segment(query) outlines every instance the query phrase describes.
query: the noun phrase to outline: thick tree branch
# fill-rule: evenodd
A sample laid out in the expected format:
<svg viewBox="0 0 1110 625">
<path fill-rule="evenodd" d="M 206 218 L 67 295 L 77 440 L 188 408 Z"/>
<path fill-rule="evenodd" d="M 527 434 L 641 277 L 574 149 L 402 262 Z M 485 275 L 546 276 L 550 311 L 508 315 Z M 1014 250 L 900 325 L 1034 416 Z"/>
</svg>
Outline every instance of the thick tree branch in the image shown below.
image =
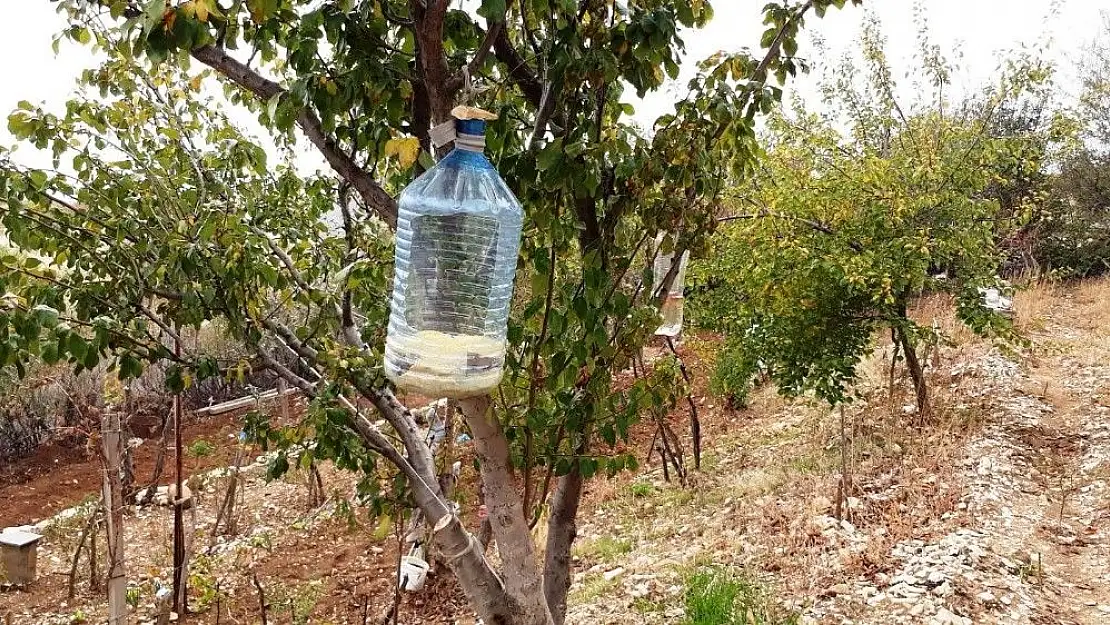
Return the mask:
<svg viewBox="0 0 1110 625">
<path fill-rule="evenodd" d="M 433 124 L 439 124 L 449 120 L 458 88 L 451 85 L 451 74 L 444 47 L 444 27 L 446 14 L 450 3 L 442 0 L 410 0 L 409 4 L 414 23 L 413 30 L 417 50 L 418 68 L 423 85 L 426 90 L 431 111 Z"/>
<path fill-rule="evenodd" d="M 577 534 L 576 520 L 581 499 L 584 479 L 576 463 L 570 473 L 558 478 L 550 513 L 544 567 L 544 591 L 547 602 L 555 619 L 555 625 L 562 625 L 565 619 L 567 597 L 570 585 L 571 547 Z"/>
<path fill-rule="evenodd" d="M 364 203 L 391 227 L 395 226 L 397 214 L 396 202 L 375 180 L 341 149 L 334 139 L 326 135 L 321 122 L 314 112 L 306 108 L 297 113 L 297 123 L 308 138 L 326 159 L 331 167 L 359 193 Z M 286 92 L 279 84 L 264 77 L 245 64 L 233 58 L 223 50 L 210 44 L 192 50 L 192 56 L 262 100 L 268 101 L 274 97 L 284 97 Z"/>
<path fill-rule="evenodd" d="M 539 110 L 543 97 L 543 84 L 535 73 L 525 60 L 517 51 L 510 40 L 507 29 L 501 28 L 495 35 L 493 46 L 495 56 L 508 68 L 510 80 L 519 87 L 528 101 Z"/>
</svg>

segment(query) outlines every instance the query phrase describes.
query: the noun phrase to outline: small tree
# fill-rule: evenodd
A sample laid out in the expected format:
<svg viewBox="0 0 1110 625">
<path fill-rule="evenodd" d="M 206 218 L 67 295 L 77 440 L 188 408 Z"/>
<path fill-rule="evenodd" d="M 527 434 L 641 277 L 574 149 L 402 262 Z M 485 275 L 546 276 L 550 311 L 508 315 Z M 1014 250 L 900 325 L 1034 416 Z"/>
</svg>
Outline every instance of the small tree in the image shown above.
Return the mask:
<svg viewBox="0 0 1110 625">
<path fill-rule="evenodd" d="M 998 172 L 1009 166 L 1036 171 L 1041 162 L 1027 157 L 1021 141 L 991 134 L 991 121 L 1000 104 L 1015 100 L 1048 77 L 1038 66 L 1012 66 L 979 115 L 950 113 L 944 93 L 950 71 L 933 48 L 923 42 L 924 73 L 934 97 L 915 109 L 904 109 L 895 98 L 896 87 L 883 54 L 883 42 L 873 21 L 865 29 L 861 47 L 870 78 L 861 84 L 857 67 L 849 62 L 836 69 L 825 91 L 831 105 L 843 116 L 779 115 L 769 125 L 767 154 L 757 174 L 735 196 L 714 243 L 713 262 L 696 263 L 692 270 L 695 315 L 731 333 L 726 363 L 740 379 L 762 367 L 787 395 L 811 391 L 833 404 L 845 401 L 861 360 L 870 350 L 875 330 L 888 327 L 912 377 L 920 420 L 928 417 L 930 406 L 924 368 L 918 353 L 921 342 L 938 340 L 931 329 L 916 324 L 907 313 L 912 298 L 925 291 L 954 294 L 960 318 L 976 331 L 1007 332 L 1007 321 L 984 308 L 979 288 L 999 286 L 994 230 L 999 211 L 998 201 L 986 193 Z M 847 136 L 836 129 L 839 121 L 848 121 Z"/>
<path fill-rule="evenodd" d="M 764 57 L 722 53 L 703 63 L 686 96 L 643 138 L 627 120 L 626 84 L 642 95 L 677 75 L 683 49 L 679 29 L 702 26 L 713 14 L 707 0 L 649 2 L 486 0 L 474 11 L 453 8 L 447 0 L 190 1 L 61 0 L 73 23 L 68 35 L 110 53 L 114 61 L 85 81 L 101 90 L 106 101 L 74 100 L 60 117 L 24 105 L 11 119 L 12 132 L 69 160 L 76 175 L 8 166 L 3 181 L 8 207 L 3 219 L 14 244 L 42 255 L 50 264 L 7 264 L 2 285 L 14 294 L 2 320 L 13 340 L 0 346 L 0 360 L 11 363 L 42 352 L 86 367 L 110 357 L 124 377 L 135 375 L 145 360 L 172 359 L 171 386 L 248 366 L 269 368 L 313 399 L 306 421 L 281 431 L 257 422 L 256 431 L 282 446 L 313 435 L 316 454 L 366 474 L 361 491 L 372 498 L 398 470 L 413 502 L 433 526 L 434 541 L 485 623 L 562 623 L 570 580 L 570 552 L 584 479 L 634 465 L 634 458 L 608 451 L 659 394 L 638 385 L 618 392 L 611 382 L 659 323 L 645 246 L 658 231 L 676 232 L 679 250 L 698 246 L 720 209 L 722 190 L 752 168 L 755 146 L 753 123 L 780 95 L 767 77 L 783 80 L 798 69 L 796 36 L 807 13 L 845 4 L 845 0 L 769 3 Z M 479 103 L 501 115 L 487 138 L 487 151 L 525 205 L 527 214 L 505 380 L 493 403 L 480 397 L 463 405 L 480 462 L 482 487 L 503 567 L 495 569 L 453 511 L 438 482 L 436 465 L 414 416 L 384 383 L 380 368 L 396 191 L 433 160 L 429 127 L 442 123 L 473 81 L 489 85 Z M 334 169 L 341 181 L 301 180 L 285 168 L 267 165 L 262 152 L 231 127 L 214 106 L 189 95 L 201 80 L 169 69 L 143 70 L 141 58 L 185 64 L 192 57 L 221 75 L 232 99 L 246 104 L 281 138 L 299 129 Z M 217 319 L 254 353 L 250 363 L 222 362 L 198 353 L 172 354 L 150 336 L 152 325 L 168 335 Z M 546 505 L 550 510 L 546 543 L 536 546 L 529 531 Z M 375 407 L 385 426 L 357 407 L 360 399 Z M 335 208 L 342 227 L 328 228 L 323 218 Z M 296 355 L 295 366 L 283 364 L 281 354 Z"/>
</svg>

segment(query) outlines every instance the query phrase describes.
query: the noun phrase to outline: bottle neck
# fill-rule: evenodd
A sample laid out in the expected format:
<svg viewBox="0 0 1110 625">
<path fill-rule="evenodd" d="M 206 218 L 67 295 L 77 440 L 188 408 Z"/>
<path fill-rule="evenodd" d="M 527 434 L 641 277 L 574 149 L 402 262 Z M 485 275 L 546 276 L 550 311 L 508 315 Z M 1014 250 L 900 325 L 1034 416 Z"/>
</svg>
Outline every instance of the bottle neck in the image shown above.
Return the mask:
<svg viewBox="0 0 1110 625">
<path fill-rule="evenodd" d="M 480 153 L 484 152 L 486 123 L 482 120 L 456 120 L 456 131 L 455 148 L 466 151 Z"/>
</svg>

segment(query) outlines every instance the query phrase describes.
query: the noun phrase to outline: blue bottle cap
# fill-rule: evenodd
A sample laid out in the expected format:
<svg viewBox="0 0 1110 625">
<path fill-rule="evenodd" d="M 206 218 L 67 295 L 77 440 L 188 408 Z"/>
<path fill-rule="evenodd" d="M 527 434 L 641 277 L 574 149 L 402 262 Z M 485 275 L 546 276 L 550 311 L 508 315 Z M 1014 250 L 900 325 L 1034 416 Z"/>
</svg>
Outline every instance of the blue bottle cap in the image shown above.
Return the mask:
<svg viewBox="0 0 1110 625">
<path fill-rule="evenodd" d="M 487 126 L 486 121 L 477 119 L 467 119 L 465 120 L 456 120 L 456 130 L 458 134 L 476 135 L 481 136 L 485 134 L 486 126 Z"/>
</svg>

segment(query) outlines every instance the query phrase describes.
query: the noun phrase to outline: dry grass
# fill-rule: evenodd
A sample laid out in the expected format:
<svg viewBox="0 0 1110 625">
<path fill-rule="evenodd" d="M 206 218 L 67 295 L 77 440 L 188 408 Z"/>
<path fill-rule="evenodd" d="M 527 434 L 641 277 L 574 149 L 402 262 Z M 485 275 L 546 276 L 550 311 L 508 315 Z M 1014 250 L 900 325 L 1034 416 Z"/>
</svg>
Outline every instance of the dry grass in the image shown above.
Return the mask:
<svg viewBox="0 0 1110 625">
<path fill-rule="evenodd" d="M 914 301 L 908 312 L 910 317 L 921 326 L 934 328 L 946 340 L 958 345 L 962 345 L 975 340 L 975 335 L 957 318 L 955 298 L 951 295 L 942 293 L 934 293 L 922 297 Z"/>
<path fill-rule="evenodd" d="M 1110 277 L 1071 283 L 1041 281 L 1033 283 L 1018 291 L 1015 297 L 1016 324 L 1020 330 L 1028 332 L 1043 331 L 1050 315 L 1059 316 L 1058 321 L 1066 321 L 1069 326 L 1084 330 L 1100 330 L 1110 326 L 1110 306 L 1105 305 L 1110 301 Z"/>
<path fill-rule="evenodd" d="M 1032 284 L 1017 292 L 1014 299 L 1015 323 L 1018 329 L 1024 332 L 1039 331 L 1043 330 L 1049 313 L 1053 307 L 1059 303 L 1061 295 L 1061 288 L 1060 283 L 1040 281 Z"/>
</svg>

